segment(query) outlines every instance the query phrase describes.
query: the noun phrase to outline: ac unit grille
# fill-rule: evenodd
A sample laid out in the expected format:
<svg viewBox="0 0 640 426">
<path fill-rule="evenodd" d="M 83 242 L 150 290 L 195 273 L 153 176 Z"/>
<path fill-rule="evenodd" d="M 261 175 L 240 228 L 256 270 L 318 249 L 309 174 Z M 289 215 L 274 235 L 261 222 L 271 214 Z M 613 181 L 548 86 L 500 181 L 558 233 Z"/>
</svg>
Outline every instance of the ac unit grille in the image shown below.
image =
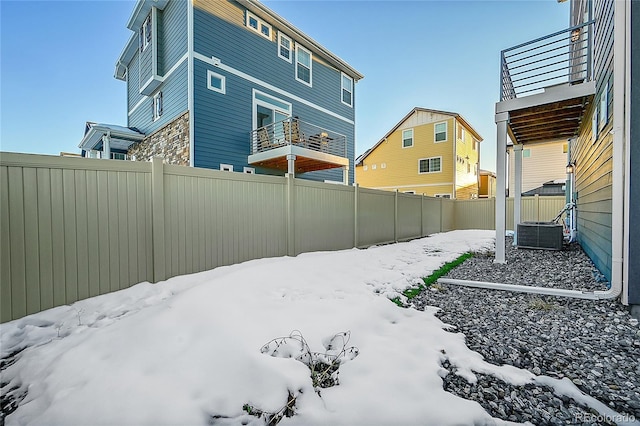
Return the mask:
<svg viewBox="0 0 640 426">
<path fill-rule="evenodd" d="M 563 246 L 563 229 L 561 224 L 557 224 L 553 222 L 525 222 L 517 225 L 517 247 L 522 248 L 557 250 L 561 250 Z"/>
</svg>

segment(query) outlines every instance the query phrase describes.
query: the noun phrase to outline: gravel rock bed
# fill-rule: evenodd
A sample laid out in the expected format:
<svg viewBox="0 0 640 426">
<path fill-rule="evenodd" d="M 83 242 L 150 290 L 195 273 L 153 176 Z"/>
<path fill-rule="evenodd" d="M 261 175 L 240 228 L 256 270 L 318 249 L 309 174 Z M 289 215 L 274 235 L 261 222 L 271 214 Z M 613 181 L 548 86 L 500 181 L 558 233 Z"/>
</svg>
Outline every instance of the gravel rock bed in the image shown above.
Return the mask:
<svg viewBox="0 0 640 426">
<path fill-rule="evenodd" d="M 498 365 L 506 364 L 529 370 L 534 374 L 560 378 L 568 377 L 581 391 L 607 405 L 627 419 L 640 420 L 640 331 L 637 321 L 630 316 L 628 309 L 618 301 L 592 301 L 436 284 L 412 300 L 414 307 L 421 309 L 428 305 L 441 308 L 438 315 L 442 321 L 456 327 L 453 332 L 463 332 L 469 347 L 482 355 L 488 362 Z M 446 278 L 451 278 L 548 287 L 594 290 L 605 290 L 608 285 L 577 243 L 567 246 L 561 251 L 515 249 L 507 239 L 507 265 L 493 264 L 493 253 L 478 254 L 450 272 Z M 457 375 L 449 374 L 443 379 L 445 389 L 461 397 L 479 402 L 493 416 L 504 420 L 540 424 L 615 424 L 615 419 L 608 419 L 590 408 L 567 397 L 555 395 L 549 387 L 533 384 L 515 387 L 490 376 L 478 375 L 478 384 L 471 385 Z M 456 369 L 444 364 L 451 373 Z"/>
</svg>

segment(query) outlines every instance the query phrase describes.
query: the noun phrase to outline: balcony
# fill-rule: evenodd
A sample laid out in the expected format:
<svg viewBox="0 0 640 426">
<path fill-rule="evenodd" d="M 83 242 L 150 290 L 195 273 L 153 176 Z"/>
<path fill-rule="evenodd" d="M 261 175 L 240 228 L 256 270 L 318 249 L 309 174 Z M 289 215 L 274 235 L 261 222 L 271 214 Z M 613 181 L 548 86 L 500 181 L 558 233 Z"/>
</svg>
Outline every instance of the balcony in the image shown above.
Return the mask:
<svg viewBox="0 0 640 426">
<path fill-rule="evenodd" d="M 279 170 L 295 174 L 341 167 L 348 170 L 349 163 L 347 152 L 347 140 L 346 136 L 319 126 L 308 123 L 295 118 L 289 118 L 254 130 L 250 134 L 251 153 L 248 158 L 248 163 L 257 166 Z"/>
<path fill-rule="evenodd" d="M 595 92 L 595 83 L 593 77 L 593 20 L 501 51 L 500 101 L 496 105 L 496 114 L 508 113 L 509 132 L 515 143 L 527 143 L 570 138 L 576 135 L 588 106 L 593 100 Z"/>
</svg>

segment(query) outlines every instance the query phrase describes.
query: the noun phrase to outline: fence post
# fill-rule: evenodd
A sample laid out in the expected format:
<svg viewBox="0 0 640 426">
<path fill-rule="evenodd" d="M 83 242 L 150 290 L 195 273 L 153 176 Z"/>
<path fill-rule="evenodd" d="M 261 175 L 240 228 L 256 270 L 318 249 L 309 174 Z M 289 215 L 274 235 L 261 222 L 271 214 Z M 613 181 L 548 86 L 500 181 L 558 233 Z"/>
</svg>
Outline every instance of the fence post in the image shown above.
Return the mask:
<svg viewBox="0 0 640 426">
<path fill-rule="evenodd" d="M 443 232 L 443 202 L 444 198 L 442 197 L 438 197 L 440 210 L 440 231 L 438 232 Z"/>
<path fill-rule="evenodd" d="M 424 194 L 425 193 L 421 194 L 421 206 L 420 225 L 420 236 L 423 237 L 424 237 L 424 225 L 423 227 L 424 221 Z"/>
<path fill-rule="evenodd" d="M 293 174 L 288 173 L 286 174 L 287 184 L 287 255 L 292 257 L 296 256 L 295 245 L 295 226 L 294 197 L 295 197 L 294 193 L 295 189 L 294 185 L 295 183 Z"/>
<path fill-rule="evenodd" d="M 540 220 L 540 199 L 539 194 L 535 194 L 534 197 L 534 198 L 536 201 L 536 222 L 539 222 Z"/>
<path fill-rule="evenodd" d="M 394 242 L 398 242 L 398 189 L 395 190 L 394 199 Z"/>
<path fill-rule="evenodd" d="M 359 234 L 358 225 L 359 200 L 359 184 L 355 183 L 354 186 L 354 247 L 358 247 Z"/>
<path fill-rule="evenodd" d="M 164 230 L 165 226 L 164 205 L 164 192 L 163 159 L 160 157 L 153 157 L 152 162 L 152 232 L 153 249 L 152 253 L 153 265 L 153 282 L 155 283 L 166 279 L 165 258 L 165 239 Z"/>
</svg>

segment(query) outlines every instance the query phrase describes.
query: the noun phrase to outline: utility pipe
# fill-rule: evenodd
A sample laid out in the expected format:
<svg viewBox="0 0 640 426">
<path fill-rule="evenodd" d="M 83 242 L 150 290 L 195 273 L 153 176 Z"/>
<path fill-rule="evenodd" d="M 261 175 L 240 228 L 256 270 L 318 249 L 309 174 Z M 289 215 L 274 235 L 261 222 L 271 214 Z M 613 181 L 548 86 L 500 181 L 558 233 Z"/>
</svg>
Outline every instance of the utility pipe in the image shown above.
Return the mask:
<svg viewBox="0 0 640 426">
<path fill-rule="evenodd" d="M 507 284 L 467 280 L 440 278 L 437 283 L 446 284 L 450 284 L 476 288 L 510 291 L 514 292 L 529 293 L 573 298 L 595 300 L 604 299 L 608 297 L 602 297 L 605 292 L 599 291 L 584 291 L 552 288 L 533 286 Z"/>
<path fill-rule="evenodd" d="M 625 89 L 627 21 L 626 17 L 628 4 L 623 0 L 616 0 L 614 7 L 614 49 L 613 126 L 612 130 L 613 136 L 612 199 L 612 233 L 611 237 L 612 247 L 611 287 L 607 292 L 611 299 L 617 297 L 623 292 L 624 220 L 624 201 L 625 134 Z M 626 302 L 627 295 L 623 294 L 623 303 Z"/>
</svg>

